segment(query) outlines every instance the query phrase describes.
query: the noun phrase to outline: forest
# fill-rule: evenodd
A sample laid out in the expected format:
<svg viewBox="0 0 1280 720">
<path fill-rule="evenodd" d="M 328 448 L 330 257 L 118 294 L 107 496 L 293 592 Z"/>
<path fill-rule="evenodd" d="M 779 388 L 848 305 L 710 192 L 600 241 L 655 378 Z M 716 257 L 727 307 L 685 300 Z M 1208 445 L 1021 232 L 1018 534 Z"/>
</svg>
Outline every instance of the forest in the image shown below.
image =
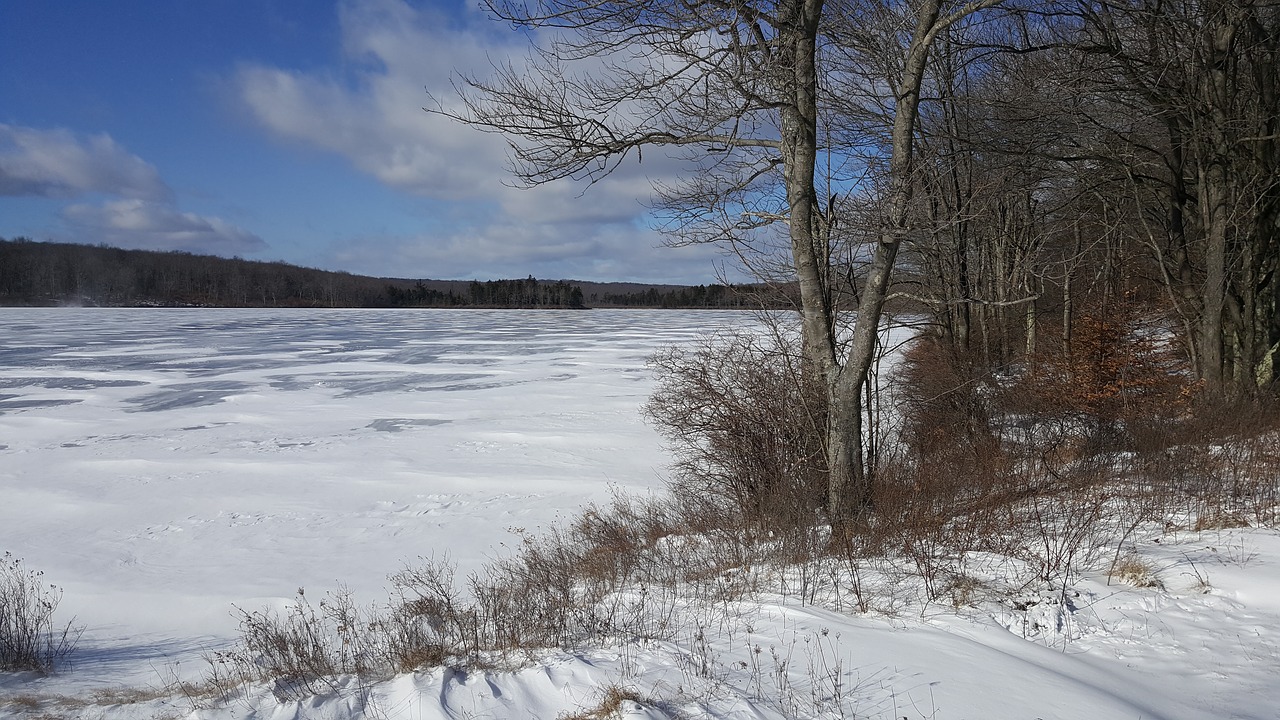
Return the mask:
<svg viewBox="0 0 1280 720">
<path fill-rule="evenodd" d="M 688 287 L 558 280 L 514 279 L 479 281 L 417 280 L 372 277 L 300 267 L 280 262 L 263 262 L 186 253 L 119 249 L 112 247 L 0 238 L 0 305 L 194 306 L 199 307 L 530 308 L 642 307 L 655 308 L 714 308 L 759 307 L 759 288 L 718 285 Z"/>
</svg>

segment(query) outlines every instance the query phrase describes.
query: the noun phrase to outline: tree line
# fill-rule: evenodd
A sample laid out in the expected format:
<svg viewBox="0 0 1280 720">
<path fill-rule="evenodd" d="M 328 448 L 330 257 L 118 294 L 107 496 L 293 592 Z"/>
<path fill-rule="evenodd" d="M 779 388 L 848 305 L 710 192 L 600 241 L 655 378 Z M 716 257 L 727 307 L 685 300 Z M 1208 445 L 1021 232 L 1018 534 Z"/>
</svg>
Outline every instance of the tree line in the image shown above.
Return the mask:
<svg viewBox="0 0 1280 720">
<path fill-rule="evenodd" d="M 691 308 L 750 309 L 781 306 L 782 297 L 765 288 L 756 286 L 714 285 L 700 285 L 680 288 L 660 290 L 656 288 L 632 292 L 591 294 L 592 302 L 611 307 L 638 307 L 684 309 Z"/>
<path fill-rule="evenodd" d="M 256 262 L 177 252 L 159 252 L 65 243 L 35 242 L 23 237 L 5 241 L 0 238 L 0 303 L 28 305 L 83 304 L 110 306 L 145 305 L 251 307 L 376 307 L 386 305 L 385 280 L 298 267 L 278 262 Z"/>
<path fill-rule="evenodd" d="M 424 281 L 416 281 L 411 287 L 400 287 L 391 283 L 385 286 L 387 307 L 430 307 L 441 308 L 464 307 L 527 308 L 552 308 L 581 309 L 585 307 L 581 288 L 566 281 L 539 281 L 531 276 L 525 279 L 507 279 L 491 281 L 471 281 L 463 292 L 456 292 L 451 289 L 440 289 L 428 286 Z"/>
<path fill-rule="evenodd" d="M 483 281 L 441 281 L 379 278 L 300 267 L 280 262 L 261 262 L 177 252 L 160 252 L 75 244 L 0 238 L 0 305 L 46 305 L 271 307 L 455 308 L 468 307 L 525 308 L 646 307 L 661 308 L 738 307 L 742 301 L 737 290 L 724 286 L 664 286 L 626 292 L 609 291 L 610 285 L 524 278 Z M 583 284 L 594 290 L 589 296 L 584 293 Z"/>
</svg>

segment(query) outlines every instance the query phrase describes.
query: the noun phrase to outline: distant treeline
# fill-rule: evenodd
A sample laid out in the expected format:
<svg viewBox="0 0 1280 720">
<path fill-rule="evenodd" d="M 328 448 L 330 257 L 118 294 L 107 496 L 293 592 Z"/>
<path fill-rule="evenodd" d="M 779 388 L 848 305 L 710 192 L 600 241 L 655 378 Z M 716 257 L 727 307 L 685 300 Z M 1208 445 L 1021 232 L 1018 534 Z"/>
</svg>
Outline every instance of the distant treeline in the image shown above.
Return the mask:
<svg viewBox="0 0 1280 720">
<path fill-rule="evenodd" d="M 580 287 L 565 281 L 541 282 L 532 277 L 521 280 L 471 281 L 468 285 L 465 293 L 457 293 L 452 290 L 441 290 L 430 287 L 423 281 L 417 281 L 412 287 L 404 288 L 388 283 L 385 288 L 387 307 L 477 307 L 526 308 L 584 308 L 583 293 Z"/>
<path fill-rule="evenodd" d="M 600 295 L 592 295 L 593 302 L 598 305 L 615 307 L 712 308 L 758 307 L 760 303 L 755 293 L 749 289 L 723 285 L 700 286 L 663 290 L 652 288 L 642 291 L 622 293 L 607 293 Z"/>
<path fill-rule="evenodd" d="M 0 238 L 0 305 L 200 306 L 205 307 L 439 307 L 552 308 L 619 307 L 724 308 L 760 305 L 749 289 L 718 285 L 693 287 L 534 280 L 450 281 L 379 278 L 300 267 L 280 262 L 262 262 L 186 253 L 130 250 L 109 247 Z"/>
</svg>

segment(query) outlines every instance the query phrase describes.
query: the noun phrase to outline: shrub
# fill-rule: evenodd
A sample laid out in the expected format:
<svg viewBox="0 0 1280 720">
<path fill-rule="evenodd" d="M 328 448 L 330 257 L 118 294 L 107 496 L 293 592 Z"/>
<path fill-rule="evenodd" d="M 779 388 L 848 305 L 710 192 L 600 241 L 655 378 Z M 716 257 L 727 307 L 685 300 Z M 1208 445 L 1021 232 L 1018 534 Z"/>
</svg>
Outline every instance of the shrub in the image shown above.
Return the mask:
<svg viewBox="0 0 1280 720">
<path fill-rule="evenodd" d="M 805 372 L 797 351 L 778 338 L 741 334 L 711 336 L 692 349 L 672 348 L 660 352 L 650 361 L 657 374 L 657 389 L 644 411 L 669 443 L 676 459 L 671 489 L 677 500 L 716 505 L 719 515 L 739 516 L 749 523 L 768 528 L 813 524 L 826 496 L 826 465 L 823 439 L 826 420 L 825 391 L 811 372 Z"/>
<path fill-rule="evenodd" d="M 1176 346 L 1157 307 L 1137 302 L 1127 295 L 1109 307 L 1095 307 L 1077 317 L 1073 323 L 1071 344 L 1063 351 L 1029 358 L 1029 365 L 1002 400 L 1006 413 L 1029 413 L 1042 420 L 1070 421 L 1073 442 L 1086 452 L 1128 450 L 1167 433 L 1188 417 L 1191 400 L 1197 389 L 1186 360 Z"/>
<path fill-rule="evenodd" d="M 560 715 L 556 720 L 608 720 L 612 718 L 620 718 L 633 712 L 632 707 L 638 709 L 643 708 L 643 699 L 635 690 L 615 684 L 608 686 L 601 691 L 601 699 L 595 706 L 572 713 Z"/>
<path fill-rule="evenodd" d="M 1109 579 L 1125 583 L 1134 587 L 1143 588 L 1156 588 L 1163 589 L 1164 585 L 1158 577 L 1156 571 L 1149 563 L 1133 551 L 1114 560 L 1108 573 Z"/>
<path fill-rule="evenodd" d="M 255 611 L 241 611 L 241 647 L 233 651 L 218 654 L 218 661 L 235 665 L 242 676 L 249 677 L 256 675 L 276 681 L 278 697 L 295 699 L 320 692 L 323 686 L 331 686 L 330 678 L 335 675 L 354 671 L 339 656 L 338 628 L 345 623 L 341 616 L 348 602 L 338 605 L 322 602 L 319 611 L 307 599 L 303 590 L 299 589 L 297 599 L 282 613 L 267 610 Z M 339 594 L 339 600 L 345 600 L 348 596 Z"/>
<path fill-rule="evenodd" d="M 52 672 L 74 649 L 81 631 L 70 623 L 60 628 L 54 621 L 54 616 L 62 596 L 61 590 L 54 585 L 45 583 L 42 572 L 26 569 L 22 560 L 6 552 L 0 562 L 0 671 L 27 671 Z"/>
<path fill-rule="evenodd" d="M 937 339 L 926 337 L 914 341 L 906 350 L 893 379 L 899 384 L 899 411 L 903 417 L 899 461 L 878 477 L 872 492 L 881 523 L 944 524 L 956 516 L 967 514 L 1007 492 L 1013 469 L 1011 460 L 991 420 L 992 382 L 971 361 L 959 356 Z"/>
</svg>

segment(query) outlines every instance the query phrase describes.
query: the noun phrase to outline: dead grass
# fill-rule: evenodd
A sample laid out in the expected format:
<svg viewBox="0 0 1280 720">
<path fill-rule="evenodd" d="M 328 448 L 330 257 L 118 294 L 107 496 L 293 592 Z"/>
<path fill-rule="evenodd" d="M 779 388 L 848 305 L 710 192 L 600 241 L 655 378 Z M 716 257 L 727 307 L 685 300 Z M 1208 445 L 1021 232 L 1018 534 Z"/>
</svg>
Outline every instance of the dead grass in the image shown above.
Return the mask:
<svg viewBox="0 0 1280 720">
<path fill-rule="evenodd" d="M 194 697 L 199 686 L 189 683 L 183 683 L 179 685 L 172 685 L 161 687 L 145 688 L 119 687 L 93 690 L 89 696 L 89 704 L 102 706 L 117 705 L 135 705 L 173 697 L 180 694 L 190 697 Z"/>
<path fill-rule="evenodd" d="M 1135 553 L 1130 552 L 1115 559 L 1108 572 L 1109 579 L 1127 584 L 1137 588 L 1145 588 L 1164 589 L 1164 584 L 1159 578 L 1155 569 L 1150 563 Z"/>
<path fill-rule="evenodd" d="M 44 700 L 40 696 L 28 694 L 21 694 L 5 698 L 1 701 L 6 705 L 18 708 L 28 712 L 39 710 Z"/>
<path fill-rule="evenodd" d="M 56 694 L 23 694 L 0 699 L 0 707 L 6 706 L 16 708 L 24 720 L 70 720 L 85 716 L 87 709 L 140 705 L 173 697 L 173 688 L 148 688 L 116 687 L 96 689 L 83 696 L 71 696 Z M 153 720 L 164 720 L 181 717 L 184 713 L 174 708 L 155 712 L 148 716 Z"/>
<path fill-rule="evenodd" d="M 1193 529 L 1198 532 L 1239 528 L 1250 526 L 1250 522 L 1236 513 L 1223 508 L 1210 508 L 1208 511 L 1197 516 L 1193 525 Z"/>
<path fill-rule="evenodd" d="M 594 706 L 571 713 L 559 715 L 557 720 L 609 720 L 622 717 L 622 713 L 644 703 L 640 694 L 632 689 L 614 684 L 606 687 L 602 690 L 600 701 Z"/>
</svg>

